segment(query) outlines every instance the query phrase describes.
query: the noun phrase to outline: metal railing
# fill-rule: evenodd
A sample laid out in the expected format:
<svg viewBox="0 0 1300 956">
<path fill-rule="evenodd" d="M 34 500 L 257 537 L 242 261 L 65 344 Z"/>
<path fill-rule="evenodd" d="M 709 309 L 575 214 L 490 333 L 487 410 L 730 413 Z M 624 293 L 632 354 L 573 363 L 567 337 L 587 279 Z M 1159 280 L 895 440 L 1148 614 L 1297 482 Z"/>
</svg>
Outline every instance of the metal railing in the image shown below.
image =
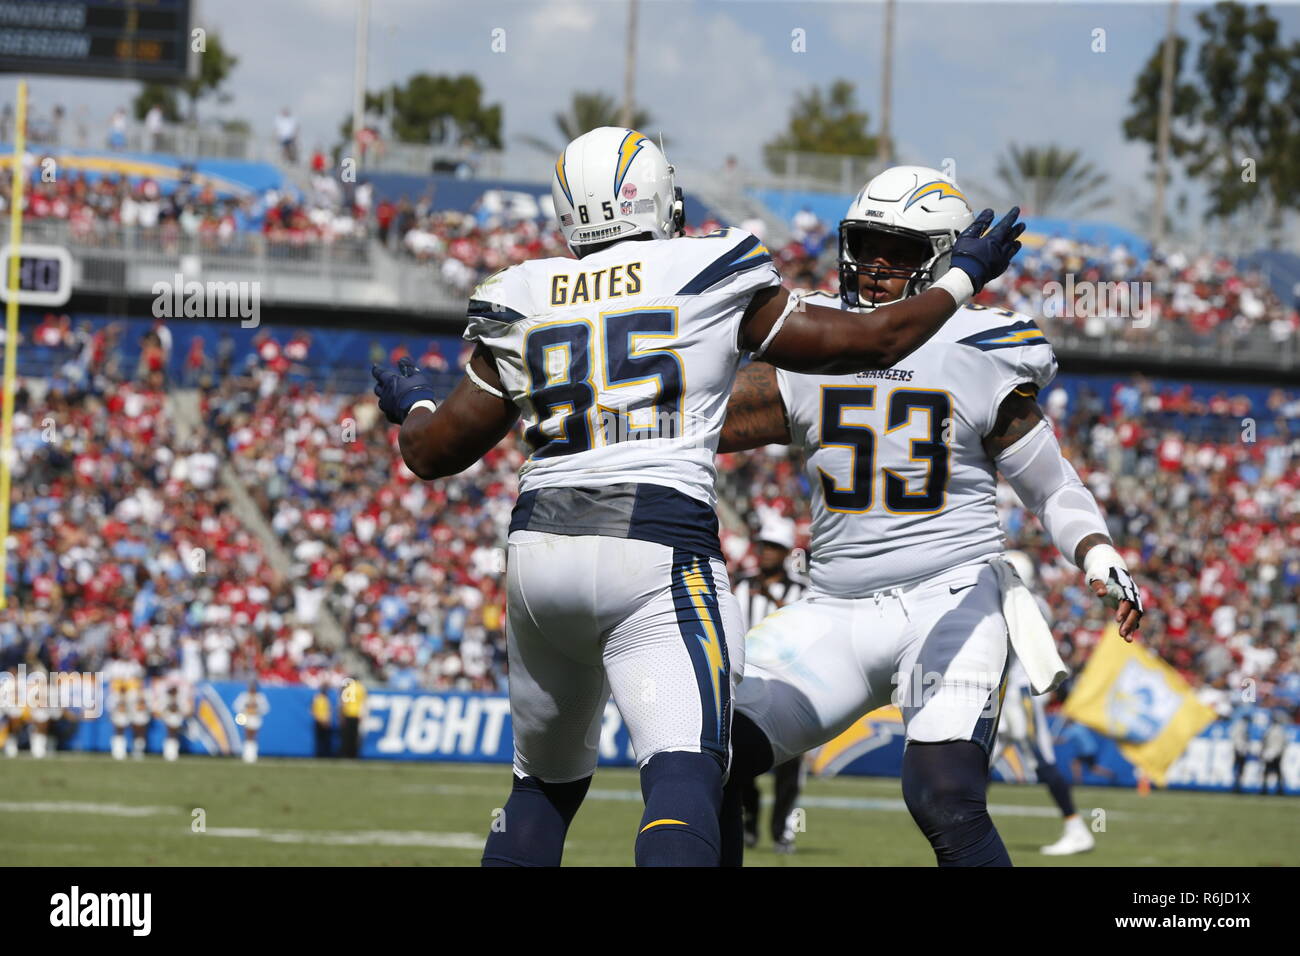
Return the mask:
<svg viewBox="0 0 1300 956">
<path fill-rule="evenodd" d="M 216 125 L 164 124 L 158 131 L 151 131 L 139 122 L 128 123 L 122 141 L 116 141 L 110 132 L 97 125 L 93 130 L 81 121 L 66 121 L 58 127 L 49 124 L 32 126 L 30 144 L 37 151 L 64 148 L 170 154 L 185 158 L 207 158 L 255 161 L 274 161 L 279 152 L 277 143 L 249 132 L 228 130 Z"/>
<path fill-rule="evenodd" d="M 80 293 L 152 294 L 157 282 L 173 282 L 178 274 L 185 281 L 255 282 L 259 301 L 323 303 L 403 307 L 418 293 L 415 277 L 390 276 L 387 284 L 381 283 L 375 257 L 383 255 L 369 239 L 349 238 L 303 243 L 277 241 L 257 233 L 237 233 L 227 239 L 188 235 L 173 226 L 148 229 L 97 221 L 86 227 L 74 227 L 64 221 L 38 220 L 25 225 L 25 241 L 67 246 L 73 257 L 73 291 Z"/>
<path fill-rule="evenodd" d="M 370 243 L 366 239 L 341 238 L 300 243 L 276 240 L 258 233 L 237 232 L 227 238 L 186 234 L 173 224 L 151 228 L 127 226 L 107 221 L 94 221 L 88 227 L 74 226 L 62 220 L 33 220 L 24 225 L 24 234 L 26 241 L 66 245 L 76 256 L 122 256 L 141 264 L 168 264 L 186 257 L 198 257 L 233 265 L 244 259 L 248 269 L 266 271 L 268 262 L 278 268 L 316 270 L 325 268 L 354 277 L 369 277 L 373 271 L 370 266 Z"/>
<path fill-rule="evenodd" d="M 1221 366 L 1226 370 L 1246 367 L 1289 371 L 1300 365 L 1300 351 L 1294 335 L 1282 340 L 1273 338 L 1266 326 L 1257 326 L 1244 333 L 1226 331 L 1216 334 L 1197 333 L 1190 325 L 1172 320 L 1159 320 L 1147 329 L 1124 328 L 1124 322 L 1086 330 L 1078 325 L 1051 318 L 1037 317 L 1037 321 L 1058 354 L 1067 357 L 1115 359 L 1153 362 L 1152 374 L 1158 373 L 1160 366 L 1188 364 Z"/>
<path fill-rule="evenodd" d="M 372 239 L 349 239 L 301 244 L 278 242 L 256 233 L 237 233 L 228 240 L 184 235 L 176 229 L 145 229 L 98 222 L 86 229 L 74 229 L 64 221 L 36 220 L 25 225 L 27 242 L 64 244 L 74 256 L 73 288 L 76 292 L 152 294 L 157 282 L 191 281 L 256 282 L 260 301 L 342 305 L 373 309 L 392 308 L 408 312 L 463 314 L 464 297 L 443 283 L 436 264 L 420 263 L 395 255 Z M 1061 355 L 1151 362 L 1156 367 L 1181 363 L 1286 370 L 1300 367 L 1300 349 L 1294 336 L 1275 338 L 1265 323 L 1244 331 L 1225 325 L 1211 333 L 1198 333 L 1191 325 L 1169 319 L 1157 320 L 1148 328 L 1135 328 L 1130 320 L 1112 319 L 1084 323 L 1043 316 L 1039 322 Z"/>
<path fill-rule="evenodd" d="M 250 161 L 273 161 L 276 152 L 274 144 L 250 133 L 234 132 L 217 127 L 208 127 L 167 124 L 155 134 L 141 126 L 129 127 L 126 136 L 126 150 L 136 152 L 163 153 L 190 158 L 232 159 Z"/>
<path fill-rule="evenodd" d="M 855 193 L 886 165 L 882 160 L 855 156 L 768 149 L 764 151 L 765 170 L 761 172 L 745 172 L 746 185 L 756 188 L 775 189 L 799 189 L 850 194 Z"/>
<path fill-rule="evenodd" d="M 361 165 L 362 170 L 406 173 L 420 175 L 452 175 L 461 178 L 477 178 L 482 179 L 509 178 L 506 154 L 498 150 L 483 149 L 397 142 L 381 142 L 365 156 Z M 537 169 L 529 178 L 537 178 Z"/>
</svg>

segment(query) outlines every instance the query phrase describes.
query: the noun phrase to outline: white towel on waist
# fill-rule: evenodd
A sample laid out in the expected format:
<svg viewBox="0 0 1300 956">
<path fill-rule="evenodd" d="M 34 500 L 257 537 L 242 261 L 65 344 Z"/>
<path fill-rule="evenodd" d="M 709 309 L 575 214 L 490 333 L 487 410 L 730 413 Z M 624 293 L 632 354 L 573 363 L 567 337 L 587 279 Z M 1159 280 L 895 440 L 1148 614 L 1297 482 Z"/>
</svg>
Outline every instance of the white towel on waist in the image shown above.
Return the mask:
<svg viewBox="0 0 1300 956">
<path fill-rule="evenodd" d="M 991 562 L 998 576 L 1002 597 L 1003 612 L 1007 623 L 1011 646 L 1023 665 L 1035 696 L 1048 693 L 1060 685 L 1070 673 L 1059 654 L 1054 638 L 1033 594 L 1022 581 L 1012 565 L 999 556 Z"/>
</svg>

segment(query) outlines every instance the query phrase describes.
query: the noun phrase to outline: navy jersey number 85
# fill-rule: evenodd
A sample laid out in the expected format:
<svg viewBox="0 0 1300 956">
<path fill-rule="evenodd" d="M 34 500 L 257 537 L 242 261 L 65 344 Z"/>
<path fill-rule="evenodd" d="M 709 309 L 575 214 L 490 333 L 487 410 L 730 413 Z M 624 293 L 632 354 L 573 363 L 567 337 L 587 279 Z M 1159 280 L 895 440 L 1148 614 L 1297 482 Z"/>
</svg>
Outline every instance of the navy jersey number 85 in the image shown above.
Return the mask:
<svg viewBox="0 0 1300 956">
<path fill-rule="evenodd" d="M 671 437 L 681 433 L 679 417 L 683 396 L 683 373 L 680 359 L 672 349 L 646 349 L 636 343 L 645 338 L 674 339 L 677 334 L 677 308 L 614 310 L 599 314 L 599 338 L 604 344 L 601 392 L 653 382 L 655 391 L 591 412 L 598 400 L 591 359 L 594 327 L 587 319 L 567 320 L 530 329 L 525 339 L 524 353 L 530 381 L 529 399 L 535 410 L 536 423 L 525 430 L 525 438 L 533 448 L 534 459 L 589 451 L 595 441 L 602 445 L 637 437 Z"/>
</svg>

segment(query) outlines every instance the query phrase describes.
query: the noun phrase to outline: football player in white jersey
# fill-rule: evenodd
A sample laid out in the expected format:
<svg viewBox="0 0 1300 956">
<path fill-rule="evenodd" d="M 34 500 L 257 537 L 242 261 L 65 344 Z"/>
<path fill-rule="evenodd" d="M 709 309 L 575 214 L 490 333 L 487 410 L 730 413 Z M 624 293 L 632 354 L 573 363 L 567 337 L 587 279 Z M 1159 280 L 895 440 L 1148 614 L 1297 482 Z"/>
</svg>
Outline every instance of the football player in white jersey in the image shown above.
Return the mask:
<svg viewBox="0 0 1300 956">
<path fill-rule="evenodd" d="M 741 371 L 732 394 L 719 451 L 736 451 L 781 442 L 802 447 L 814 493 L 809 596 L 771 615 L 748 635 L 746 671 L 737 693 L 733 765 L 724 814 L 724 863 L 739 863 L 742 846 L 734 797 L 747 777 L 832 739 L 869 711 L 893 702 L 900 706 L 908 735 L 901 778 L 906 803 L 942 865 L 1009 865 L 1009 858 L 987 812 L 988 751 L 997 722 L 1009 640 L 995 560 L 1004 549 L 995 506 L 996 471 L 1001 473 L 1043 523 L 1054 544 L 1084 570 L 1095 592 L 1116 606 L 1121 632 L 1128 639 L 1142 615 L 1137 591 L 1091 495 L 1066 460 L 1034 397 L 1057 371 L 1052 349 L 1034 322 L 1006 310 L 966 305 L 907 359 L 852 374 L 794 374 L 759 361 Z M 973 219 L 966 198 L 951 180 L 931 168 L 894 166 L 871 181 L 856 197 L 840 227 L 840 295 L 811 299 L 865 314 L 922 295 L 961 253 L 957 238 Z"/>
<path fill-rule="evenodd" d="M 591 782 L 605 701 L 611 694 L 627 726 L 640 768 L 645 810 L 635 847 L 638 865 L 717 865 L 720 859 L 719 814 L 728 759 L 733 689 L 743 667 L 742 632 L 716 533 L 714 455 L 727 401 L 742 355 L 752 353 L 794 370 L 829 372 L 893 365 L 936 331 L 953 311 L 1006 266 L 1019 247 L 1015 209 L 985 233 L 993 217 L 988 209 L 959 240 L 954 267 L 929 291 L 867 315 L 807 305 L 783 289 L 769 252 L 755 236 L 733 228 L 694 238 L 682 237 L 682 200 L 671 167 L 650 139 L 633 130 L 607 126 L 569 143 L 557 162 L 551 189 L 563 235 L 576 257 L 523 262 L 484 280 L 469 302 L 466 338 L 478 343 L 461 383 L 437 406 L 431 377 L 408 362 L 373 370 L 381 409 L 397 425 L 403 460 L 416 475 L 429 480 L 463 471 L 498 444 L 522 416 L 530 457 L 520 470 L 520 493 L 508 539 L 507 628 L 515 777 L 501 827 L 494 825 L 485 846 L 484 865 L 559 865 L 566 831 Z"/>
</svg>

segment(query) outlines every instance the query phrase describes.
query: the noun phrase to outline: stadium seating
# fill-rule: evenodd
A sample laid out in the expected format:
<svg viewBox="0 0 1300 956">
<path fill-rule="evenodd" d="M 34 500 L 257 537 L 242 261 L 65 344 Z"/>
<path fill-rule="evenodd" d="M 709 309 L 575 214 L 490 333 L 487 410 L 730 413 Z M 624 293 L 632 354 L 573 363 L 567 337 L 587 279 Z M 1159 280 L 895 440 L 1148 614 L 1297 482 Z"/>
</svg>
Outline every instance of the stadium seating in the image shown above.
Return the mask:
<svg viewBox="0 0 1300 956">
<path fill-rule="evenodd" d="M 25 379 L 16 397 L 13 526 L 16 544 L 10 564 L 10 609 L 0 616 L 0 669 L 37 661 L 53 671 L 100 671 L 114 656 L 136 659 L 151 677 L 178 670 L 188 679 L 233 677 L 292 682 L 333 680 L 333 660 L 316 646 L 302 586 L 275 573 L 252 535 L 234 514 L 220 479 L 220 456 L 210 436 L 200 433 L 181 436 L 159 372 L 142 367 L 140 375 L 114 382 L 96 368 L 84 387 L 68 388 Z"/>
</svg>

